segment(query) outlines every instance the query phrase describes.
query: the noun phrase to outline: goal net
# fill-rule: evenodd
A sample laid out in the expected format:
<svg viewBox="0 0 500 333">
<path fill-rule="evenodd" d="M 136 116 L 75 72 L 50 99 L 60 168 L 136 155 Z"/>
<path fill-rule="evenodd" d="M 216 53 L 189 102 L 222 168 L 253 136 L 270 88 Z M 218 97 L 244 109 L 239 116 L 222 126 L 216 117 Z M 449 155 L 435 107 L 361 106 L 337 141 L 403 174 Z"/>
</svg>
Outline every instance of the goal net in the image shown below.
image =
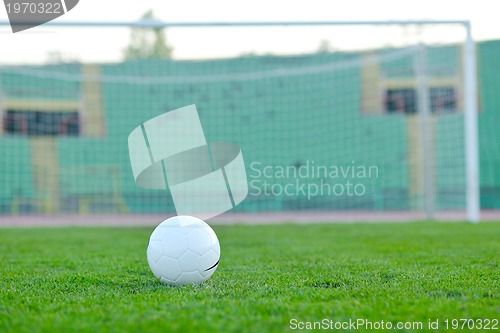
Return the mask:
<svg viewBox="0 0 500 333">
<path fill-rule="evenodd" d="M 465 212 L 467 203 L 466 133 L 465 116 L 471 97 L 465 83 L 467 54 L 464 50 L 465 33 L 462 25 L 364 25 L 358 26 L 217 27 L 191 28 L 174 27 L 167 30 L 168 42 L 173 49 L 172 58 L 145 57 L 136 59 L 124 59 L 123 52 L 129 42 L 130 27 L 115 28 L 99 27 L 82 28 L 50 27 L 58 37 L 69 41 L 43 59 L 7 60 L 0 64 L 1 151 L 0 176 L 3 180 L 0 196 L 0 208 L 4 214 L 105 213 L 175 213 L 170 190 L 143 190 L 134 183 L 126 140 L 132 130 L 147 120 L 174 109 L 195 103 L 207 142 L 230 142 L 241 146 L 248 182 L 248 196 L 234 211 L 242 212 L 323 211 L 424 211 L 431 217 L 434 213 L 447 210 Z M 95 40 L 99 49 L 85 43 L 72 47 L 70 37 L 79 34 L 100 34 Z"/>
</svg>

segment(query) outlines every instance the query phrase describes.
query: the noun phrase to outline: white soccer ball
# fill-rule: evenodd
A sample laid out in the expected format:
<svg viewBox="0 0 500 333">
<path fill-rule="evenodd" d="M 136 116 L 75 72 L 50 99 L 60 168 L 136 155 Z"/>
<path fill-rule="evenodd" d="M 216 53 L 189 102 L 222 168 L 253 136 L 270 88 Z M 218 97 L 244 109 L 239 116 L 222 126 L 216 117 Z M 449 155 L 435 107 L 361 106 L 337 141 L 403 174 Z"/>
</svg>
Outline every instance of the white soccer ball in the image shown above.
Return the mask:
<svg viewBox="0 0 500 333">
<path fill-rule="evenodd" d="M 175 216 L 164 221 L 159 225 L 155 229 L 151 235 L 147 250 L 147 257 L 148 263 L 154 275 L 162 282 L 169 285 L 175 285 L 198 284 L 203 282 L 210 278 L 215 271 L 218 265 L 220 257 L 220 247 L 218 239 L 212 228 L 205 222 L 197 218 L 189 216 Z"/>
</svg>

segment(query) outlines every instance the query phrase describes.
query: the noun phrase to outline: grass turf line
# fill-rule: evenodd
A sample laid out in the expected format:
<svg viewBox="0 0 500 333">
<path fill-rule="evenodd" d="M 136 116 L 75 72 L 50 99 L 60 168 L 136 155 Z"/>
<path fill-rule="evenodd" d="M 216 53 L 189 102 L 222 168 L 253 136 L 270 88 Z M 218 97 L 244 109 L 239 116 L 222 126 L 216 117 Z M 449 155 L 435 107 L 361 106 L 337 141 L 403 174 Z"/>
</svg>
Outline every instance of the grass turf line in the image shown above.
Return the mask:
<svg viewBox="0 0 500 333">
<path fill-rule="evenodd" d="M 146 247 L 152 228 L 56 228 L 0 229 L 0 332 L 191 332 L 271 332 L 290 331 L 290 320 L 318 321 L 324 318 L 339 321 L 362 318 L 372 321 L 419 321 L 424 323 L 424 330 L 406 330 L 425 333 L 428 320 L 460 318 L 499 318 L 500 308 L 500 223 L 469 224 L 414 223 L 406 224 L 219 226 L 214 228 L 221 243 L 221 262 L 215 274 L 202 286 L 170 287 L 160 284 L 150 272 L 145 256 Z"/>
</svg>

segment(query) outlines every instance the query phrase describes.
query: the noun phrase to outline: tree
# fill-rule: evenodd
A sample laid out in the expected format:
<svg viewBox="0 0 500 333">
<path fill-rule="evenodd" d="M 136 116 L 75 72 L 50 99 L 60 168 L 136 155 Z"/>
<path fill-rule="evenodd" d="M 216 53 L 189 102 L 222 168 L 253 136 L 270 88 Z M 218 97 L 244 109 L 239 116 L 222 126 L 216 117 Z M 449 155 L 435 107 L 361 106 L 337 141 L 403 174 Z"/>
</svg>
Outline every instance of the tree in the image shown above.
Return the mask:
<svg viewBox="0 0 500 333">
<path fill-rule="evenodd" d="M 319 46 L 317 50 L 318 53 L 328 53 L 334 51 L 334 47 L 331 44 L 329 40 L 323 39 L 322 41 L 321 39 Z"/>
<path fill-rule="evenodd" d="M 167 42 L 163 28 L 155 28 L 133 27 L 131 30 L 129 46 L 124 51 L 124 55 L 125 59 L 161 59 L 170 58 L 173 50 L 171 46 Z M 142 16 L 142 21 L 152 21 L 157 20 L 154 15 L 153 11 L 151 9 Z"/>
</svg>

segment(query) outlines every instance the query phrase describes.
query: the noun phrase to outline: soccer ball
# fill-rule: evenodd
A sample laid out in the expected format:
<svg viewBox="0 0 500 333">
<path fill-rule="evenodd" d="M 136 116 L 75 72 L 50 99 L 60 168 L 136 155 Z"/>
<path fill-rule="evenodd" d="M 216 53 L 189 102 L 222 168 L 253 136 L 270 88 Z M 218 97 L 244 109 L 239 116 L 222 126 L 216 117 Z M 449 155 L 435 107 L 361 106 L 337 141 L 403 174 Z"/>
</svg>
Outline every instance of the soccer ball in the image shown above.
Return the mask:
<svg viewBox="0 0 500 333">
<path fill-rule="evenodd" d="M 205 222 L 197 218 L 189 216 L 175 216 L 164 221 L 159 225 L 155 229 L 151 235 L 147 250 L 147 257 L 148 263 L 154 275 L 163 283 L 170 285 L 181 285 L 202 283 L 211 277 L 218 265 L 220 257 L 220 248 L 218 239 L 212 228 Z"/>
</svg>

